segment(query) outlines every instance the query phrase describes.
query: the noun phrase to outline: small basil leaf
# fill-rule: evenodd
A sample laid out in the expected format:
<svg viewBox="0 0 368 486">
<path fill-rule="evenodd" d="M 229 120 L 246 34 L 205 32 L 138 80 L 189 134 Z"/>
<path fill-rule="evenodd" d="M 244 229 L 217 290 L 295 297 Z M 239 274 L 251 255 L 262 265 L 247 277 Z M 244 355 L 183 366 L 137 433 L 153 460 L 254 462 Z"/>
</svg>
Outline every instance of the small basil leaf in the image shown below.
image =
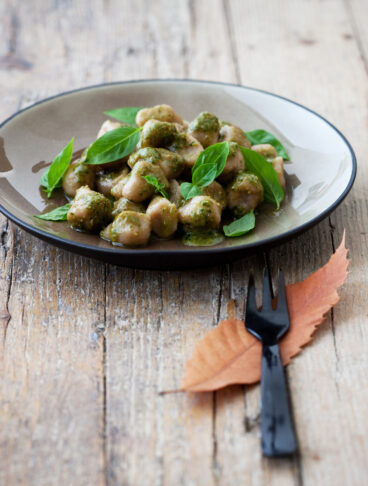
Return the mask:
<svg viewBox="0 0 368 486">
<path fill-rule="evenodd" d="M 185 182 L 180 185 L 180 191 L 185 201 L 186 201 L 196 196 L 201 195 L 201 190 L 197 186 L 193 184 L 188 182 Z"/>
<path fill-rule="evenodd" d="M 285 160 L 290 160 L 289 156 L 286 151 L 286 150 L 280 141 L 271 133 L 267 131 L 262 129 L 257 129 L 259 130 L 254 130 L 249 132 L 245 132 L 248 139 L 252 145 L 263 144 L 269 144 L 273 146 L 276 150 L 277 154 Z"/>
<path fill-rule="evenodd" d="M 41 179 L 41 184 L 44 185 L 46 191 L 49 197 L 50 197 L 54 189 L 61 186 L 60 185 L 62 178 L 68 167 L 72 158 L 74 137 L 68 144 L 55 158 L 51 165 L 47 170 L 47 185 L 46 182 L 46 177 L 44 173 Z"/>
<path fill-rule="evenodd" d="M 167 199 L 169 198 L 167 192 L 166 193 L 164 184 L 161 184 L 156 177 L 150 174 L 143 176 L 143 178 L 156 189 L 156 192 L 159 192 L 163 197 Z"/>
<path fill-rule="evenodd" d="M 234 237 L 241 236 L 245 234 L 254 229 L 255 225 L 255 217 L 253 210 L 231 223 L 231 224 L 222 226 L 225 236 L 230 237 Z"/>
<path fill-rule="evenodd" d="M 210 146 L 200 153 L 192 169 L 192 173 L 193 175 L 200 166 L 210 164 L 216 166 L 216 174 L 215 178 L 219 176 L 222 172 L 225 166 L 227 158 L 229 154 L 229 142 L 222 142 Z"/>
<path fill-rule="evenodd" d="M 120 127 L 110 131 L 105 134 L 94 142 L 88 149 L 86 156 L 85 164 L 97 165 L 112 162 L 122 158 L 130 154 L 139 142 L 140 132 L 140 128 L 126 127 Z"/>
<path fill-rule="evenodd" d="M 41 176 L 40 185 L 47 190 L 48 186 L 48 176 L 49 166 L 42 174 Z M 56 187 L 57 188 L 61 188 L 62 186 L 62 180 L 60 180 Z"/>
<path fill-rule="evenodd" d="M 143 108 L 135 107 L 122 107 L 124 108 L 119 108 L 111 110 L 104 112 L 105 114 L 122 122 L 135 127 L 137 126 L 135 121 L 137 113 Z"/>
<path fill-rule="evenodd" d="M 47 213 L 42 214 L 38 215 L 34 215 L 36 218 L 44 220 L 53 221 L 66 221 L 67 219 L 67 214 L 69 210 L 71 204 L 69 202 L 65 205 L 57 208 Z"/>
<path fill-rule="evenodd" d="M 240 146 L 239 147 L 242 152 L 247 171 L 254 173 L 260 180 L 264 189 L 264 200 L 275 205 L 278 210 L 284 197 L 284 192 L 282 187 L 279 182 L 276 172 L 271 163 L 266 160 L 266 159 L 256 152 Z"/>
<path fill-rule="evenodd" d="M 192 180 L 193 184 L 199 187 L 205 187 L 212 183 L 215 179 L 217 175 L 217 166 L 214 164 L 207 163 L 209 164 L 204 164 L 198 167 L 194 172 L 192 176 Z"/>
</svg>

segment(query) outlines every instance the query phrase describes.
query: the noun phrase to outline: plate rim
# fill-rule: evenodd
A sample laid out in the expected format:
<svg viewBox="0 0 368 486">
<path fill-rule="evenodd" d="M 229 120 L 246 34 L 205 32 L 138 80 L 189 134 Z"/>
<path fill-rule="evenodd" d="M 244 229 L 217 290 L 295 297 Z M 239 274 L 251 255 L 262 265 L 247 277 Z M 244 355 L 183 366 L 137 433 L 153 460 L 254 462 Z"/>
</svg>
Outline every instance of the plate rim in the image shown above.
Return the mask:
<svg viewBox="0 0 368 486">
<path fill-rule="evenodd" d="M 80 243 L 54 235 L 36 227 L 18 218 L 0 204 L 0 212 L 19 226 L 32 234 L 63 248 L 74 247 L 80 250 L 90 250 L 94 253 L 120 256 L 137 255 L 146 256 L 151 255 L 158 256 L 168 254 L 175 254 L 179 256 L 205 253 L 209 255 L 223 254 L 235 252 L 260 250 L 280 244 L 304 232 L 328 216 L 334 209 L 338 207 L 348 194 L 353 186 L 357 172 L 357 161 L 355 153 L 350 143 L 342 132 L 326 118 L 315 111 L 291 99 L 263 89 L 228 82 L 187 78 L 158 78 L 150 79 L 146 78 L 95 84 L 65 91 L 38 101 L 14 113 L 0 123 L 0 129 L 14 118 L 39 105 L 63 96 L 93 89 L 119 85 L 144 83 L 181 82 L 188 82 L 240 88 L 262 93 L 280 99 L 297 106 L 311 113 L 324 121 L 335 131 L 349 149 L 352 165 L 352 170 L 350 178 L 344 190 L 332 204 L 313 219 L 283 233 L 257 242 L 224 247 L 192 247 L 188 249 L 156 249 L 134 248 L 106 248 L 93 245 Z"/>
</svg>

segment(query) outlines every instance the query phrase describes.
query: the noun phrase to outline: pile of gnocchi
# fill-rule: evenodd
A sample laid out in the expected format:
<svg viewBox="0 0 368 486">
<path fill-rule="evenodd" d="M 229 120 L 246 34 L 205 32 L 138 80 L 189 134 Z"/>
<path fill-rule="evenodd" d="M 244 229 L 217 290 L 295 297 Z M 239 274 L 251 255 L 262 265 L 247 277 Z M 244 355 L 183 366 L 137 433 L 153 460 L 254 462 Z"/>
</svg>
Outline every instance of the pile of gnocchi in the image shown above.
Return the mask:
<svg viewBox="0 0 368 486">
<path fill-rule="evenodd" d="M 194 239 L 182 239 L 188 244 L 209 245 L 219 241 L 218 237 L 225 222 L 243 217 L 253 211 L 264 199 L 264 186 L 260 178 L 248 168 L 241 148 L 250 149 L 258 153 L 274 168 L 280 187 L 285 188 L 284 162 L 272 144 L 252 144 L 240 127 L 228 122 L 221 121 L 212 113 L 202 112 L 191 122 L 184 121 L 169 105 L 163 104 L 137 111 L 135 121 L 139 136 L 138 143 L 129 154 L 118 160 L 102 164 L 88 164 L 87 151 L 78 159 L 70 163 L 62 178 L 62 187 L 70 203 L 67 214 L 67 221 L 73 229 L 97 234 L 114 245 L 136 247 L 147 245 L 152 234 L 159 238 L 168 239 L 190 234 L 196 235 Z M 216 147 L 226 141 L 227 156 L 219 173 L 214 173 L 213 181 L 196 186 L 191 198 L 183 190 L 183 183 L 192 183 L 193 170 L 202 153 L 210 153 L 211 146 Z M 97 140 L 124 126 L 122 122 L 106 120 L 98 131 Z M 204 158 L 201 171 L 212 170 Z M 214 239 L 208 236 L 218 235 Z"/>
</svg>

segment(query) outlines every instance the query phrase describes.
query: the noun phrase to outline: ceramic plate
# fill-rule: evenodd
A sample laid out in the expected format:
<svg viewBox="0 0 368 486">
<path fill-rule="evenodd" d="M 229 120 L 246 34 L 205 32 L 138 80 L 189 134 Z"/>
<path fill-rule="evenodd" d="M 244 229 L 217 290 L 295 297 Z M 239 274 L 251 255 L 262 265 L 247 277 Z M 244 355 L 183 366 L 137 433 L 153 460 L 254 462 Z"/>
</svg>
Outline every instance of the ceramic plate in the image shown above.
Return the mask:
<svg viewBox="0 0 368 486">
<path fill-rule="evenodd" d="M 282 242 L 300 233 L 326 217 L 346 196 L 353 184 L 356 172 L 356 160 L 352 148 L 344 136 L 324 118 L 308 109 L 289 100 L 261 90 L 228 84 L 187 80 L 146 80 L 101 85 L 64 93 L 45 100 L 17 113 L 0 125 L 0 210 L 13 221 L 36 236 L 58 246 L 77 253 L 121 265 L 140 268 L 173 269 L 215 265 L 243 257 L 250 253 Z M 39 220 L 32 216 L 46 209 L 51 210 L 61 202 L 47 199 L 39 185 L 41 173 L 71 138 L 75 137 L 75 151 L 87 147 L 95 138 L 98 130 L 105 118 L 104 111 L 123 106 L 150 106 L 162 103 L 171 104 L 184 119 L 190 120 L 202 111 L 209 111 L 240 126 L 246 131 L 263 128 L 273 133 L 282 141 L 292 160 L 285 165 L 287 176 L 287 193 L 280 212 L 260 211 L 254 232 L 245 236 L 229 239 L 214 247 L 186 247 L 179 239 L 167 241 L 154 239 L 147 247 L 139 249 L 117 248 L 95 236 L 73 231 L 66 224 Z"/>
</svg>

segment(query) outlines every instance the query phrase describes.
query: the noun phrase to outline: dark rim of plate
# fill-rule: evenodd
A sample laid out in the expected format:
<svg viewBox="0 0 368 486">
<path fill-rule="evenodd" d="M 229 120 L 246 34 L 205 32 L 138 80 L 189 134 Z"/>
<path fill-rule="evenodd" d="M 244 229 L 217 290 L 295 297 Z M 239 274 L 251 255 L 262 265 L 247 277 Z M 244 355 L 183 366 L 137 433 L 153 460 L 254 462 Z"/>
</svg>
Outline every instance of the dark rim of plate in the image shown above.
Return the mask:
<svg viewBox="0 0 368 486">
<path fill-rule="evenodd" d="M 94 252 L 102 254 L 119 254 L 153 255 L 157 256 L 169 253 L 180 255 L 185 255 L 205 252 L 213 255 L 242 250 L 249 250 L 270 247 L 288 240 L 290 237 L 299 235 L 329 215 L 343 200 L 347 195 L 352 187 L 357 173 L 357 163 L 355 154 L 350 144 L 346 138 L 334 125 L 321 115 L 301 104 L 287 98 L 262 89 L 255 88 L 232 83 L 191 79 L 187 78 L 182 79 L 174 78 L 158 79 L 149 79 L 122 81 L 93 85 L 64 92 L 58 94 L 39 101 L 23 109 L 18 111 L 9 117 L 0 124 L 0 129 L 11 120 L 26 111 L 38 105 L 63 96 L 82 91 L 110 86 L 140 83 L 185 82 L 242 88 L 262 93 L 284 100 L 301 108 L 315 115 L 329 125 L 342 139 L 350 151 L 352 162 L 352 171 L 350 179 L 345 189 L 335 201 L 326 209 L 313 219 L 279 235 L 253 243 L 241 244 L 228 247 L 192 247 L 185 249 L 141 249 L 118 248 L 102 248 L 94 245 L 84 244 L 62 238 L 37 228 L 21 220 L 0 205 L 0 211 L 7 217 L 21 227 L 35 235 L 42 235 L 43 239 L 53 242 L 59 246 L 65 247 L 69 246 L 81 249 L 88 249 Z"/>
</svg>

